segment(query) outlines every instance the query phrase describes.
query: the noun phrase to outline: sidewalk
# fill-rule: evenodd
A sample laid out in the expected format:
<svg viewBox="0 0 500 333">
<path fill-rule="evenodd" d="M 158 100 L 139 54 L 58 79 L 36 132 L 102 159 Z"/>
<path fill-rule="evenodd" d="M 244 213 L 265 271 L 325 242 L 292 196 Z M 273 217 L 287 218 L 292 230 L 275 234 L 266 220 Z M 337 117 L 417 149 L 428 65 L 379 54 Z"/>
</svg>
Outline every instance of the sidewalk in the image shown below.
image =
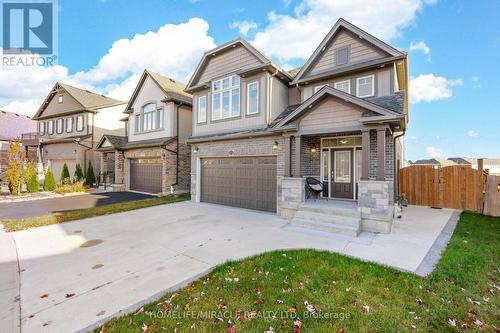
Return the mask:
<svg viewBox="0 0 500 333">
<path fill-rule="evenodd" d="M 5 233 L 1 224 L 0 225 L 0 310 L 0 327 L 2 332 L 7 333 L 20 332 L 20 310 L 19 287 L 20 285 L 18 267 L 17 255 L 15 243 L 12 234 Z"/>
</svg>

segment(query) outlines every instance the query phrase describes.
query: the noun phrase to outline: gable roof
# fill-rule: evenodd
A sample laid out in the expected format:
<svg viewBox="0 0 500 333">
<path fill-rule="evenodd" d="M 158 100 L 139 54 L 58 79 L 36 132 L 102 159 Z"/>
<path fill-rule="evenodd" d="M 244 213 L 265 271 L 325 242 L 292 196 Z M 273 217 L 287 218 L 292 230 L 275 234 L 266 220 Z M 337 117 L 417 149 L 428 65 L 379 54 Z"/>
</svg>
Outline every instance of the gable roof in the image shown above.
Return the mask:
<svg viewBox="0 0 500 333">
<path fill-rule="evenodd" d="M 58 92 L 61 88 L 65 91 L 75 99 L 82 107 L 82 111 L 87 111 L 94 112 L 103 108 L 124 104 L 126 103 L 100 94 L 92 92 L 63 83 L 57 82 L 36 113 L 33 117 L 34 120 L 38 119 L 52 99 Z"/>
<path fill-rule="evenodd" d="M 344 92 L 329 86 L 325 86 L 310 97 L 299 106 L 292 111 L 288 110 L 283 111 L 289 113 L 275 124 L 274 128 L 281 127 L 301 117 L 326 97 L 331 96 L 338 98 L 344 101 L 352 103 L 362 108 L 373 112 L 378 115 L 374 117 L 368 116 L 362 117 L 368 120 L 374 119 L 381 120 L 399 119 L 403 117 L 401 113 L 393 111 L 369 101 Z"/>
<path fill-rule="evenodd" d="M 96 150 L 100 151 L 123 150 L 137 148 L 152 147 L 156 147 L 163 146 L 173 141 L 176 137 L 165 137 L 153 139 L 149 139 L 136 141 L 128 141 L 128 138 L 125 136 L 120 136 L 104 134 L 96 146 Z M 102 146 L 107 140 L 111 146 Z"/>
<path fill-rule="evenodd" d="M 149 76 L 153 81 L 165 94 L 165 98 L 168 100 L 172 100 L 177 102 L 181 102 L 185 104 L 192 105 L 192 96 L 184 91 L 185 85 L 170 78 L 155 72 L 145 69 L 130 99 L 129 100 L 124 112 L 125 113 L 130 113 L 131 108 L 141 88 L 144 83 L 146 78 Z"/>
<path fill-rule="evenodd" d="M 305 64 L 303 65 L 295 76 L 291 84 L 296 84 L 321 54 L 326 48 L 328 44 L 338 33 L 341 28 L 345 29 L 365 40 L 376 47 L 382 50 L 391 56 L 394 57 L 404 56 L 405 54 L 382 41 L 342 18 L 340 18 L 329 32 L 318 46 L 314 52 L 309 58 Z"/>
<path fill-rule="evenodd" d="M 268 66 L 273 69 L 276 70 L 289 80 L 292 80 L 292 75 L 285 71 L 275 64 L 266 56 L 247 41 L 241 37 L 223 44 L 215 48 L 204 53 L 201 59 L 191 77 L 186 87 L 185 91 L 190 91 L 195 87 L 194 82 L 198 77 L 201 73 L 203 69 L 208 63 L 210 56 L 214 56 L 220 53 L 224 52 L 237 46 L 241 46 L 243 47 L 255 56 L 264 67 Z M 205 85 L 205 83 L 203 82 L 200 84 Z"/>
</svg>

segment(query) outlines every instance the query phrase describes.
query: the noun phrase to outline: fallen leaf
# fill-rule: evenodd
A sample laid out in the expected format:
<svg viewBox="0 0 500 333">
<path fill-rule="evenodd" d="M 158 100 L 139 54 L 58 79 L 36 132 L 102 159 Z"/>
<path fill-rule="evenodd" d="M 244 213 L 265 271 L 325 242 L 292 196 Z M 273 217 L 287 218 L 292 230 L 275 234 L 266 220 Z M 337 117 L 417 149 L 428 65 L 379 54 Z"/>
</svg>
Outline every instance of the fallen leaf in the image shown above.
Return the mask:
<svg viewBox="0 0 500 333">
<path fill-rule="evenodd" d="M 295 313 L 297 311 L 295 307 L 288 307 L 287 310 L 288 313 Z"/>
<path fill-rule="evenodd" d="M 255 288 L 254 290 L 256 294 L 256 295 L 260 297 L 261 295 L 262 294 L 260 289 L 259 288 Z"/>
<path fill-rule="evenodd" d="M 283 304 L 283 301 L 278 299 L 277 302 L 277 304 Z"/>
<path fill-rule="evenodd" d="M 99 333 L 105 333 L 105 327 L 104 323 L 101 327 L 101 329 Z"/>
<path fill-rule="evenodd" d="M 456 320 L 454 319 L 449 319 L 448 322 L 450 326 L 455 327 L 456 327 Z"/>
<path fill-rule="evenodd" d="M 370 312 L 370 307 L 367 305 L 365 305 L 362 307 L 363 311 L 363 312 L 368 313 Z"/>
<path fill-rule="evenodd" d="M 196 326 L 194 322 L 190 327 L 191 330 L 196 330 Z"/>
<path fill-rule="evenodd" d="M 304 301 L 304 305 L 305 305 L 308 312 L 313 314 L 317 312 L 316 308 L 311 304 L 307 301 Z"/>
<path fill-rule="evenodd" d="M 149 328 L 148 325 L 144 324 L 143 323 L 142 328 L 143 333 L 147 333 L 149 332 Z"/>
<path fill-rule="evenodd" d="M 273 327 L 269 327 L 269 330 L 264 331 L 264 333 L 275 333 L 275 331 Z"/>
<path fill-rule="evenodd" d="M 48 297 L 48 294 L 44 294 L 40 296 L 40 298 L 44 298 Z"/>
<path fill-rule="evenodd" d="M 234 325 L 229 324 L 227 328 L 227 333 L 236 333 L 236 329 Z"/>
<path fill-rule="evenodd" d="M 418 298 L 416 300 L 416 304 L 418 305 L 422 305 L 424 302 L 423 303 L 422 299 Z"/>
</svg>

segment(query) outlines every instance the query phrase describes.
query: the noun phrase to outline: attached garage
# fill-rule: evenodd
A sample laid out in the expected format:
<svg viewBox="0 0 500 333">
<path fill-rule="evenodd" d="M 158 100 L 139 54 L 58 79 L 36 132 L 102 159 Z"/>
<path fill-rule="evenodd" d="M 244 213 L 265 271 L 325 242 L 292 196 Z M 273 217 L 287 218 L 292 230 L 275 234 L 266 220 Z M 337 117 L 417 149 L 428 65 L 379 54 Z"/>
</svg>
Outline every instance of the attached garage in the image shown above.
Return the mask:
<svg viewBox="0 0 500 333">
<path fill-rule="evenodd" d="M 130 190 L 135 191 L 157 194 L 162 192 L 162 164 L 160 158 L 146 158 L 142 159 L 130 159 Z"/>
<path fill-rule="evenodd" d="M 259 157 L 239 157 L 217 158 L 205 158 L 201 159 L 201 184 L 200 186 L 201 194 L 200 198 L 202 202 L 214 203 L 238 207 L 272 212 L 276 212 L 276 189 L 277 185 L 276 170 L 276 157 L 272 156 L 261 156 Z"/>
</svg>

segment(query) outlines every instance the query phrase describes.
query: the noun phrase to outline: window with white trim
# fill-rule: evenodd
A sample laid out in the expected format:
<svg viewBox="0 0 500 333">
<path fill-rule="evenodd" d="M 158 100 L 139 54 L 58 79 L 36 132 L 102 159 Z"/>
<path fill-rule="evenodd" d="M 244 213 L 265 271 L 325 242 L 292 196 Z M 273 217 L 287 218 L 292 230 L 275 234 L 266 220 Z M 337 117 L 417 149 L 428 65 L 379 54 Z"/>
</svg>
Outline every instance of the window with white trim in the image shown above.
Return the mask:
<svg viewBox="0 0 500 333">
<path fill-rule="evenodd" d="M 140 114 L 136 114 L 134 120 L 135 118 L 135 133 L 141 132 L 140 131 L 140 124 L 141 120 L 140 116 L 141 116 Z"/>
<path fill-rule="evenodd" d="M 39 122 L 39 133 L 40 135 L 44 135 L 45 133 L 45 122 L 41 121 L 43 122 Z"/>
<path fill-rule="evenodd" d="M 156 105 L 153 103 L 152 103 L 145 105 L 143 108 L 143 130 L 145 131 L 149 131 L 155 129 L 156 129 Z"/>
<path fill-rule="evenodd" d="M 47 122 L 48 126 L 47 124 L 47 131 L 49 135 L 55 134 L 54 133 L 54 122 L 55 121 L 51 120 Z"/>
<path fill-rule="evenodd" d="M 259 111 L 259 83 L 260 82 L 256 81 L 247 84 L 247 112 L 245 112 L 249 115 L 253 114 L 257 114 Z"/>
<path fill-rule="evenodd" d="M 336 82 L 334 83 L 334 87 L 335 89 L 340 90 L 347 93 L 350 93 L 350 80 L 346 80 L 344 81 Z"/>
<path fill-rule="evenodd" d="M 199 123 L 203 123 L 207 121 L 207 96 L 205 95 L 198 97 L 198 103 L 197 107 L 198 109 L 198 113 L 197 122 Z"/>
<path fill-rule="evenodd" d="M 59 95 L 58 98 L 58 103 L 61 104 L 63 103 L 63 95 Z"/>
<path fill-rule="evenodd" d="M 57 134 L 59 134 L 63 133 L 63 123 L 64 119 L 60 118 L 56 120 L 56 130 Z"/>
<path fill-rule="evenodd" d="M 374 75 L 367 75 L 369 76 L 360 77 L 356 79 L 357 84 L 356 85 L 356 96 L 361 98 L 374 96 Z"/>
<path fill-rule="evenodd" d="M 316 93 L 325 86 L 329 85 L 327 84 L 322 84 L 324 85 L 315 86 L 314 89 L 314 93 Z"/>
<path fill-rule="evenodd" d="M 224 119 L 239 116 L 240 114 L 240 80 L 239 76 L 236 75 L 212 82 L 212 106 L 211 119 L 214 120 Z"/>
<path fill-rule="evenodd" d="M 73 131 L 73 117 L 70 117 L 66 119 L 66 132 L 69 133 Z"/>
<path fill-rule="evenodd" d="M 76 130 L 80 132 L 84 130 L 84 120 L 83 115 L 78 115 L 76 119 Z"/>
</svg>

